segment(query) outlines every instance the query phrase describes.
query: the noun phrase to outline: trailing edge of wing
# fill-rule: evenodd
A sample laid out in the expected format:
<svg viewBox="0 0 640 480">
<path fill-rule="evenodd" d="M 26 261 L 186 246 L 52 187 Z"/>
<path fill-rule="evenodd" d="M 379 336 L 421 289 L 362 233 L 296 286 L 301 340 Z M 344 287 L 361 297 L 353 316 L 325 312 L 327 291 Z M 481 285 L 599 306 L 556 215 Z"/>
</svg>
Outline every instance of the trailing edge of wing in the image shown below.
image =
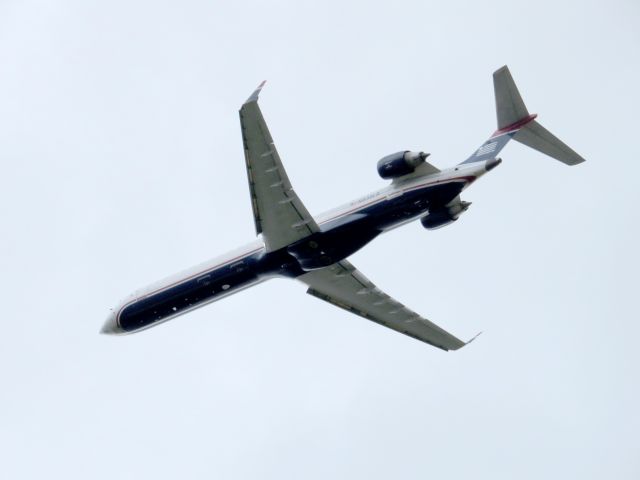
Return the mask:
<svg viewBox="0 0 640 480">
<path fill-rule="evenodd" d="M 265 83 L 263 81 L 242 106 L 239 113 L 240 117 L 248 180 L 251 195 L 256 233 L 262 235 L 267 251 L 275 251 L 318 231 L 319 227 L 293 189 L 257 102 L 261 90 Z"/>
<path fill-rule="evenodd" d="M 409 336 L 446 351 L 459 349 L 470 342 L 464 342 L 447 332 L 433 323 L 407 308 L 380 290 L 354 267 L 349 261 L 344 260 L 333 265 L 319 270 L 315 270 L 302 275 L 298 279 L 309 286 L 307 293 L 341 308 Z"/>
</svg>

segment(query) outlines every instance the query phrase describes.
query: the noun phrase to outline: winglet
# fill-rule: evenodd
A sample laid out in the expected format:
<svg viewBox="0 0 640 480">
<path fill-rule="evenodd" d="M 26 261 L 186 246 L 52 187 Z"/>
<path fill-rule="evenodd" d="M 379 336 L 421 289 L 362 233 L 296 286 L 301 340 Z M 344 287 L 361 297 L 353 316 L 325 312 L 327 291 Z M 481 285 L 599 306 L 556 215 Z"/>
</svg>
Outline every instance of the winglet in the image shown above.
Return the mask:
<svg viewBox="0 0 640 480">
<path fill-rule="evenodd" d="M 473 337 L 468 341 L 464 344 L 466 345 L 470 344 L 472 342 L 479 336 L 483 333 L 482 331 L 480 332 Z"/>
<path fill-rule="evenodd" d="M 260 83 L 260 84 L 250 96 L 246 101 L 245 104 L 251 103 L 257 101 L 262 88 L 263 88 L 266 82 L 266 80 L 265 80 Z"/>
</svg>

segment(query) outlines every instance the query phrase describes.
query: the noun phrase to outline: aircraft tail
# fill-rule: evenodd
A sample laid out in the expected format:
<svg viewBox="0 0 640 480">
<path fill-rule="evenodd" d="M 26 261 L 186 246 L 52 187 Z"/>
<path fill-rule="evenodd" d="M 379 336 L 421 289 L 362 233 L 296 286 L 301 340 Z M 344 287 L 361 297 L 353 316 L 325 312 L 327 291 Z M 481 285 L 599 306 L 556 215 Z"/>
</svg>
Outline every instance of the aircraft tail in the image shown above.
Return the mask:
<svg viewBox="0 0 640 480">
<path fill-rule="evenodd" d="M 535 121 L 536 115 L 530 115 L 523 101 L 507 66 L 503 66 L 493 74 L 498 128 L 497 133 L 502 131 L 506 133 L 515 129 L 513 139 L 553 158 L 568 165 L 573 165 L 584 162 L 584 159 L 563 142 L 537 122 Z"/>
<path fill-rule="evenodd" d="M 494 133 L 473 155 L 463 163 L 470 163 L 494 158 L 511 138 L 525 145 L 568 165 L 575 165 L 586 161 L 568 146 L 536 121 L 537 115 L 529 113 L 506 65 L 493 74 L 498 129 Z"/>
</svg>

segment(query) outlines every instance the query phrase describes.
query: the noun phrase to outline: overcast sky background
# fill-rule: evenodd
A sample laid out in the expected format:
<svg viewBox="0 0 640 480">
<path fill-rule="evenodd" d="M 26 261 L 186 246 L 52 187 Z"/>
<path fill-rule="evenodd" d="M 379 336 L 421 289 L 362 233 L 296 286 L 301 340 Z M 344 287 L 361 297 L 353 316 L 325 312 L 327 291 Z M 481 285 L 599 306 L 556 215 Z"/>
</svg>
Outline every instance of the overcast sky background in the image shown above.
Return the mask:
<svg viewBox="0 0 640 480">
<path fill-rule="evenodd" d="M 0 5 L 0 288 L 3 308 L 0 341 L 0 478 L 137 479 L 361 478 L 640 479 L 640 324 L 637 314 L 639 219 L 640 4 L 636 1 L 349 2 L 59 1 L 1 0 Z M 514 142 L 502 152 L 503 164 L 462 196 L 474 205 L 455 225 L 430 233 L 416 222 L 379 238 L 351 259 L 380 288 L 463 339 L 485 331 L 476 343 L 448 354 L 306 296 L 304 285 L 288 280 L 271 281 L 140 334 L 116 338 L 97 334 L 111 307 L 135 289 L 254 239 L 237 110 L 258 83 L 268 79 L 260 103 L 295 189 L 312 213 L 319 213 L 386 185 L 374 168 L 379 157 L 404 148 L 429 151 L 434 164 L 445 167 L 465 159 L 496 128 L 491 72 L 507 63 L 530 111 L 539 113 L 539 121 L 588 160 L 572 169 Z"/>
</svg>

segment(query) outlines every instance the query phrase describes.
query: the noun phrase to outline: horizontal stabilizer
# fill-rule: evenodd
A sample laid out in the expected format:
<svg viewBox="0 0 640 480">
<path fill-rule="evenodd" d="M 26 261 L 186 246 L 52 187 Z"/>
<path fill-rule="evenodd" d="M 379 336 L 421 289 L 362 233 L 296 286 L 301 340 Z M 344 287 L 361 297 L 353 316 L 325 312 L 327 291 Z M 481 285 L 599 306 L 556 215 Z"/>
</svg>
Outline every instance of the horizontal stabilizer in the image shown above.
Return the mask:
<svg viewBox="0 0 640 480">
<path fill-rule="evenodd" d="M 530 122 L 523 128 L 518 131 L 513 138 L 517 141 L 525 145 L 568 165 L 575 165 L 586 161 L 572 149 L 536 121 L 535 120 Z"/>
</svg>

